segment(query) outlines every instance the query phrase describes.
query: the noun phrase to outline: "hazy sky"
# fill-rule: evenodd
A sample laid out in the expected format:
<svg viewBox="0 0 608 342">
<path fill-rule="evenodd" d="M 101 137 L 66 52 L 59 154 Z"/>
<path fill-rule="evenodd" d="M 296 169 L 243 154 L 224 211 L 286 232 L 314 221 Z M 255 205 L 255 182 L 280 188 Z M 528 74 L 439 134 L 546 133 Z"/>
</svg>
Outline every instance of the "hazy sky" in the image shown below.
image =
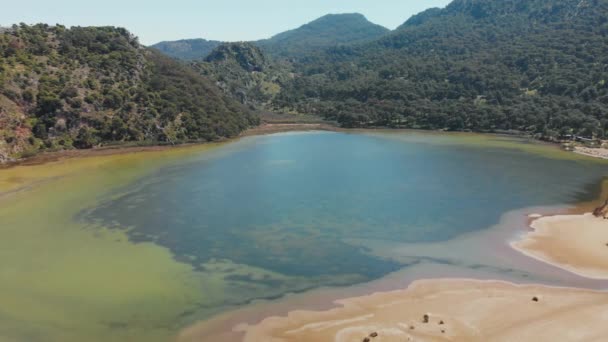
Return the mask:
<svg viewBox="0 0 608 342">
<path fill-rule="evenodd" d="M 151 44 L 164 40 L 173 40 L 185 38 L 202 38 L 227 41 L 252 40 L 267 38 L 277 33 L 300 26 L 325 14 L 358 12 L 363 14 L 371 21 L 389 28 L 393 29 L 402 23 L 412 15 L 431 7 L 445 7 L 451 0 L 299 0 L 295 1 L 277 0 L 198 0 L 170 0 L 166 1 L 150 0 L 146 1 L 140 0 L 0 0 L 0 26 L 8 26 L 15 23 L 24 22 L 28 24 L 42 22 L 52 24 L 59 23 L 68 26 L 108 25 L 125 27 L 138 36 L 143 44 Z"/>
</svg>

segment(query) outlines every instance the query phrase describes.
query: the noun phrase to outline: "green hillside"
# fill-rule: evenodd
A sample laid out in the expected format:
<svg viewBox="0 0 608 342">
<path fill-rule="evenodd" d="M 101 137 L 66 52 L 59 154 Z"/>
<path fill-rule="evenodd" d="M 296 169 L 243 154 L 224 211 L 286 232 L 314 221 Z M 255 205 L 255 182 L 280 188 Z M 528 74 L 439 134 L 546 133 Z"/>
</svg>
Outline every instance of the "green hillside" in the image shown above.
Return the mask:
<svg viewBox="0 0 608 342">
<path fill-rule="evenodd" d="M 151 46 L 169 56 L 183 60 L 204 60 L 212 50 L 219 46 L 222 42 L 218 41 L 201 39 L 187 39 L 175 41 L 168 41 L 160 42 Z"/>
<path fill-rule="evenodd" d="M 350 127 L 383 126 L 434 129 L 488 131 L 511 130 L 529 132 L 549 139 L 571 134 L 604 137 L 608 128 L 608 0 L 514 0 L 504 1 L 482 0 L 456 0 L 444 9 L 432 9 L 412 18 L 394 32 L 373 42 L 343 46 L 301 56 L 293 66 L 298 76 L 283 88 L 282 93 L 277 97 L 275 105 L 338 120 L 342 125 Z"/>
<path fill-rule="evenodd" d="M 204 62 L 194 62 L 190 65 L 207 78 L 214 80 L 218 87 L 241 103 L 256 109 L 268 109 L 268 106 L 281 89 L 281 84 L 286 83 L 290 80 L 289 66 L 273 60 L 253 43 L 242 43 L 224 43 L 210 53 Z"/>
<path fill-rule="evenodd" d="M 34 153 L 41 150 L 76 148 L 87 148 L 101 144 L 135 142 L 172 143 L 184 141 L 208 141 L 233 136 L 258 121 L 244 107 L 225 95 L 213 84 L 192 70 L 155 51 L 142 47 L 134 36 L 124 29 L 109 27 L 75 27 L 70 29 L 60 26 L 37 25 L 33 26 L 22 25 L 0 32 L 0 159 L 4 160 Z"/>
</svg>

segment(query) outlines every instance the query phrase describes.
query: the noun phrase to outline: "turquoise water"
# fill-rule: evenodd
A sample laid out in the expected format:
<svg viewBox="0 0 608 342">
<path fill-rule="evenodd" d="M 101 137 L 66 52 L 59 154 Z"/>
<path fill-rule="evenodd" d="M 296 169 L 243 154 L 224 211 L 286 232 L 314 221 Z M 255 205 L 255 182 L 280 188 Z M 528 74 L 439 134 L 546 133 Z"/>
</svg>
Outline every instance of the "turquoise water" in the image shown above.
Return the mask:
<svg viewBox="0 0 608 342">
<path fill-rule="evenodd" d="M 553 148 L 534 145 L 531 150 L 528 142 L 510 139 L 484 138 L 479 141 L 465 137 L 398 133 L 390 134 L 378 133 L 356 134 L 315 132 L 282 134 L 246 138 L 213 151 L 191 156 L 162 168 L 118 191 L 104 196 L 100 205 L 82 211 L 77 219 L 99 226 L 125 230 L 132 242 L 153 242 L 169 249 L 176 260 L 191 265 L 196 273 L 220 278 L 222 289 L 200 304 L 201 310 L 211 313 L 223 308 L 244 304 L 258 298 L 271 298 L 324 285 L 343 285 L 372 280 L 420 261 L 399 261 L 373 254 L 366 246 L 348 244 L 352 239 L 414 243 L 447 241 L 467 233 L 488 228 L 499 220 L 502 213 L 519 208 L 574 203 L 596 197 L 600 182 L 608 169 L 606 165 L 585 159 L 562 158 Z"/>
</svg>

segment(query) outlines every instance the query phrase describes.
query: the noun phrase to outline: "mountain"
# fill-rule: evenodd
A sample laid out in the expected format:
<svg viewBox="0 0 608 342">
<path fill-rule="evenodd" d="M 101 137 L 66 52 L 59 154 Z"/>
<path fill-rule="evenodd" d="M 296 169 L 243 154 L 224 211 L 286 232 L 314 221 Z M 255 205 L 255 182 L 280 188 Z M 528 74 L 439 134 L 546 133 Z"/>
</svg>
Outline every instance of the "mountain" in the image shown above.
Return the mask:
<svg viewBox="0 0 608 342">
<path fill-rule="evenodd" d="M 298 59 L 294 65 L 295 79 L 283 85 L 281 94 L 275 97 L 274 105 L 301 112 L 314 113 L 337 120 L 344 126 L 384 126 L 435 129 L 486 131 L 520 131 L 551 139 L 573 134 L 591 137 L 605 137 L 608 126 L 608 0 L 456 0 L 443 9 L 432 9 L 410 19 L 396 30 L 374 41 L 328 48 Z"/>
<path fill-rule="evenodd" d="M 223 43 L 219 41 L 200 39 L 183 39 L 185 40 L 171 41 L 165 41 L 152 45 L 151 47 L 160 51 L 167 55 L 178 59 L 190 61 L 191 60 L 204 60 L 212 50 Z"/>
<path fill-rule="evenodd" d="M 236 135 L 249 126 L 257 123 L 257 119 L 248 110 L 226 95 L 211 82 L 192 69 L 139 44 L 136 38 L 124 29 L 111 27 L 74 27 L 70 29 L 60 26 L 37 25 L 29 26 L 22 24 L 0 34 L 0 160 L 27 155 L 43 150 L 83 148 L 114 142 L 134 142 L 173 143 L 183 141 L 208 141 Z"/>
<path fill-rule="evenodd" d="M 368 127 L 373 126 L 489 132 L 521 132 L 551 140 L 569 136 L 604 138 L 608 133 L 608 0 L 455 0 L 445 8 L 427 10 L 409 19 L 392 33 L 371 23 L 359 14 L 329 15 L 265 41 L 219 44 L 203 58 L 187 63 L 177 62 L 154 49 L 144 48 L 127 30 L 110 27 L 16 26 L 0 30 L 0 160 L 46 150 L 89 147 L 113 142 L 166 143 L 213 140 L 236 135 L 243 129 L 258 122 L 251 110 L 314 114 L 337 122 L 346 127 Z"/>
<path fill-rule="evenodd" d="M 278 34 L 269 39 L 260 40 L 251 42 L 276 57 L 296 57 L 304 53 L 338 45 L 370 41 L 380 37 L 390 32 L 388 29 L 370 22 L 362 14 L 328 14 L 298 28 Z M 202 60 L 214 49 L 222 44 L 222 42 L 199 39 L 162 42 L 151 46 L 172 57 L 187 61 Z"/>
<path fill-rule="evenodd" d="M 356 13 L 350 14 L 329 14 L 315 20 L 296 29 L 277 34 L 269 39 L 257 41 L 256 44 L 272 54 L 276 56 L 289 57 L 297 56 L 305 52 L 317 50 L 342 44 L 348 44 L 369 41 L 380 37 L 391 31 L 386 28 L 368 21 L 363 15 Z"/>
</svg>

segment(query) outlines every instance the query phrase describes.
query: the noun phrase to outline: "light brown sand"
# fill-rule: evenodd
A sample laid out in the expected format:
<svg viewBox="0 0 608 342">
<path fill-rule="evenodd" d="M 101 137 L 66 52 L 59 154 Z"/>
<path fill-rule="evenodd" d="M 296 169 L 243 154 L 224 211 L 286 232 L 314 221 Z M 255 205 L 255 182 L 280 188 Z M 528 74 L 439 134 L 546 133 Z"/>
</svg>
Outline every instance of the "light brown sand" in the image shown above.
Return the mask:
<svg viewBox="0 0 608 342">
<path fill-rule="evenodd" d="M 527 255 L 585 277 L 596 279 L 608 279 L 608 220 L 597 218 L 590 214 L 581 215 L 563 215 L 543 217 L 532 222 L 531 226 L 534 230 L 524 236 L 522 240 L 511 243 L 512 247 Z"/>
<path fill-rule="evenodd" d="M 608 294 L 593 291 L 539 286 L 534 285 L 520 286 L 504 282 L 465 280 L 425 280 L 415 282 L 406 290 L 378 293 L 373 295 L 340 301 L 341 307 L 322 312 L 302 311 L 291 312 L 287 317 L 271 317 L 254 326 L 243 326 L 239 329 L 246 331 L 245 341 L 267 341 L 271 342 L 288 341 L 363 341 L 367 337 L 373 342 L 398 341 L 602 341 L 608 333 Z M 428 323 L 424 323 L 424 315 L 428 315 Z M 369 337 L 374 331 L 378 337 Z"/>
<path fill-rule="evenodd" d="M 591 148 L 579 146 L 574 147 L 574 152 L 579 154 L 597 158 L 608 159 L 608 149 L 606 148 Z"/>
</svg>

